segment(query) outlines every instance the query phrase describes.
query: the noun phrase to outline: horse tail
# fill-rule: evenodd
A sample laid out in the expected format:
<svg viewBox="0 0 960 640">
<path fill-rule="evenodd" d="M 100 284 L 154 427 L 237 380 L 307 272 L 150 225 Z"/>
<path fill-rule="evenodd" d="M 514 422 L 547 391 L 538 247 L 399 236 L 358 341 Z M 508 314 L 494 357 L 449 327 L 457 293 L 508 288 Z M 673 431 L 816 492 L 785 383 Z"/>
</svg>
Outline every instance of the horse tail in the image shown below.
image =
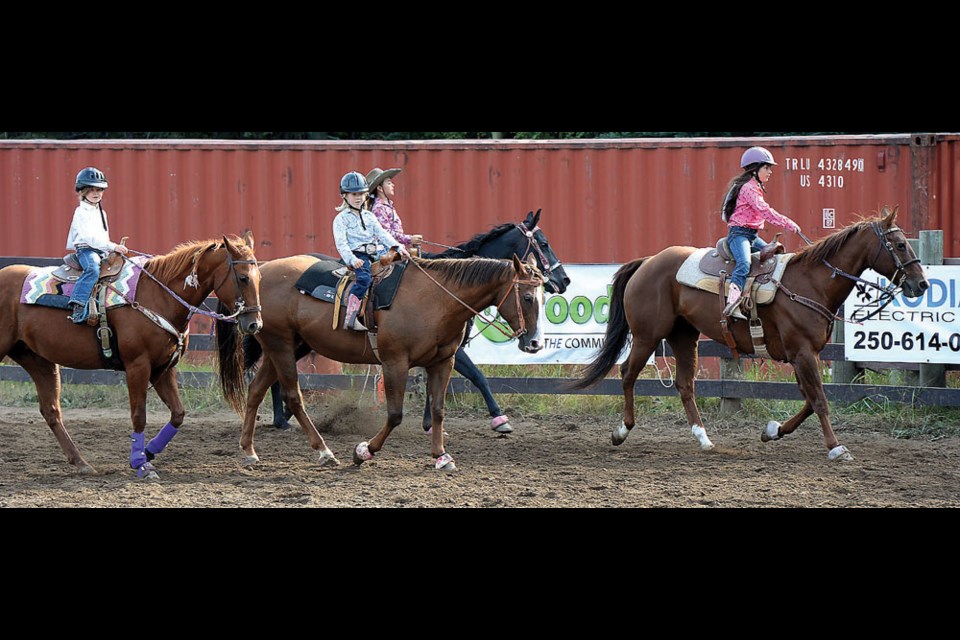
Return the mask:
<svg viewBox="0 0 960 640">
<path fill-rule="evenodd" d="M 217 350 L 217 365 L 221 387 L 224 397 L 236 412 L 242 416 L 245 410 L 246 400 L 246 381 L 244 375 L 244 351 L 241 347 L 242 341 L 238 339 L 240 333 L 237 324 L 224 321 L 218 319 L 215 326 Z M 218 307 L 218 313 L 223 313 L 226 309 L 221 303 Z"/>
<path fill-rule="evenodd" d="M 624 265 L 615 273 L 609 307 L 609 317 L 603 346 L 593 361 L 585 370 L 582 378 L 573 382 L 568 388 L 573 389 L 585 389 L 594 385 L 607 376 L 619 357 L 630 334 L 630 328 L 626 318 L 624 307 L 624 292 L 628 282 L 634 274 L 648 258 L 642 258 Z"/>
<path fill-rule="evenodd" d="M 253 335 L 248 335 L 243 338 L 242 344 L 244 355 L 243 369 L 247 372 L 256 372 L 255 366 L 261 357 L 263 352 L 262 347 Z"/>
</svg>

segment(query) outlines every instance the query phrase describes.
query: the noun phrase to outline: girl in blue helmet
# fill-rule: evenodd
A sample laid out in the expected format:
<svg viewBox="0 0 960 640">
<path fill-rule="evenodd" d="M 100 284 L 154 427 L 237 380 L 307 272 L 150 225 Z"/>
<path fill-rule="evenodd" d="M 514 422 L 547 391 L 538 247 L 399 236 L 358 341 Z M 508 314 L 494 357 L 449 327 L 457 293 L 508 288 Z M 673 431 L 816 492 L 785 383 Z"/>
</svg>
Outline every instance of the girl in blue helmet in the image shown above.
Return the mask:
<svg viewBox="0 0 960 640">
<path fill-rule="evenodd" d="M 83 271 L 75 285 L 69 303 L 74 308 L 70 319 L 75 323 L 85 323 L 89 312 L 89 298 L 99 278 L 101 261 L 110 252 L 125 254 L 129 251 L 125 246 L 112 242 L 109 237 L 109 227 L 106 214 L 102 206 L 102 198 L 108 184 L 103 173 L 94 167 L 86 167 L 79 172 L 75 181 L 75 189 L 78 195 L 79 204 L 75 210 L 66 245 L 66 249 L 75 251 Z"/>
<path fill-rule="evenodd" d="M 722 208 L 723 218 L 729 226 L 727 239 L 730 251 L 737 264 L 731 275 L 727 304 L 723 311 L 723 315 L 746 320 L 747 318 L 738 310 L 743 300 L 742 293 L 750 270 L 751 252 L 759 251 L 768 245 L 758 236 L 766 220 L 796 233 L 800 232 L 800 226 L 788 217 L 778 212 L 764 201 L 765 183 L 769 181 L 773 171 L 772 167 L 777 165 L 771 152 L 762 147 L 752 147 L 742 155 L 741 162 L 742 174 L 731 181 Z"/>
<path fill-rule="evenodd" d="M 365 177 L 358 172 L 353 171 L 344 175 L 341 180 L 340 189 L 343 202 L 337 209 L 338 213 L 333 222 L 333 233 L 337 249 L 344 263 L 355 271 L 356 281 L 349 293 L 344 327 L 357 331 L 367 331 L 366 327 L 356 320 L 362 300 L 371 285 L 371 264 L 389 249 L 397 249 L 404 258 L 411 257 L 407 249 L 383 228 L 375 216 L 364 207 L 369 189 Z"/>
</svg>

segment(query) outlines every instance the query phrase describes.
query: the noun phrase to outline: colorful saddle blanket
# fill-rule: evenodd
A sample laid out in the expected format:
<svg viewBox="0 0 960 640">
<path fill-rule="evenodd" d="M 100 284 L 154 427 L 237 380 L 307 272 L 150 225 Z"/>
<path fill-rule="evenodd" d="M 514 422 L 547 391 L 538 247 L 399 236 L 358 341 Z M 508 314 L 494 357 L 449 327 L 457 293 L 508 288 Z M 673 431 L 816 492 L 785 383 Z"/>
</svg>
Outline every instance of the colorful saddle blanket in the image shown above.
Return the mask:
<svg viewBox="0 0 960 640">
<path fill-rule="evenodd" d="M 31 304 L 56 308 L 67 309 L 70 297 L 75 287 L 75 282 L 66 282 L 52 275 L 61 267 L 44 267 L 31 270 L 25 279 L 22 289 L 20 303 Z M 105 301 L 107 309 L 127 305 L 126 299 L 135 300 L 136 289 L 141 272 L 147 258 L 139 256 L 126 261 L 115 279 L 110 279 L 111 285 L 107 290 Z"/>
</svg>

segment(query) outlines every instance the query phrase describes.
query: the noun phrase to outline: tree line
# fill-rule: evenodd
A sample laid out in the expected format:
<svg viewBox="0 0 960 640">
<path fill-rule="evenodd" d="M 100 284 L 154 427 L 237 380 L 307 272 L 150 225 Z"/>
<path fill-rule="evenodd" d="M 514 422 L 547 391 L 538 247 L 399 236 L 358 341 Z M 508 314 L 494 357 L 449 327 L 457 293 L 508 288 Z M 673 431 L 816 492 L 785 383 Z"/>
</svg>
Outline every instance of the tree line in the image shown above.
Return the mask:
<svg viewBox="0 0 960 640">
<path fill-rule="evenodd" d="M 239 140 L 428 140 L 475 139 L 582 139 L 723 137 L 817 136 L 822 135 L 850 135 L 850 132 L 0 132 L 0 139 L 44 139 L 67 140 L 102 139 L 216 139 Z M 878 133 L 896 133 L 892 132 L 873 132 Z"/>
</svg>

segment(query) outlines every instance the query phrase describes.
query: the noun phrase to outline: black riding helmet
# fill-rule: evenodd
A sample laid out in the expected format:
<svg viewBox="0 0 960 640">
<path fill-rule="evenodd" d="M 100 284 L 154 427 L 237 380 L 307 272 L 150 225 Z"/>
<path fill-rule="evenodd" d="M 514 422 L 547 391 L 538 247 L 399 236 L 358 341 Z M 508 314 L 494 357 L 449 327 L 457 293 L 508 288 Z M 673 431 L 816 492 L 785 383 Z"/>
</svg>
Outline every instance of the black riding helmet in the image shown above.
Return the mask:
<svg viewBox="0 0 960 640">
<path fill-rule="evenodd" d="M 77 175 L 75 185 L 76 191 L 78 192 L 87 187 L 92 187 L 105 189 L 108 187 L 108 183 L 103 173 L 98 169 L 94 167 L 88 167 L 81 170 Z"/>
</svg>

